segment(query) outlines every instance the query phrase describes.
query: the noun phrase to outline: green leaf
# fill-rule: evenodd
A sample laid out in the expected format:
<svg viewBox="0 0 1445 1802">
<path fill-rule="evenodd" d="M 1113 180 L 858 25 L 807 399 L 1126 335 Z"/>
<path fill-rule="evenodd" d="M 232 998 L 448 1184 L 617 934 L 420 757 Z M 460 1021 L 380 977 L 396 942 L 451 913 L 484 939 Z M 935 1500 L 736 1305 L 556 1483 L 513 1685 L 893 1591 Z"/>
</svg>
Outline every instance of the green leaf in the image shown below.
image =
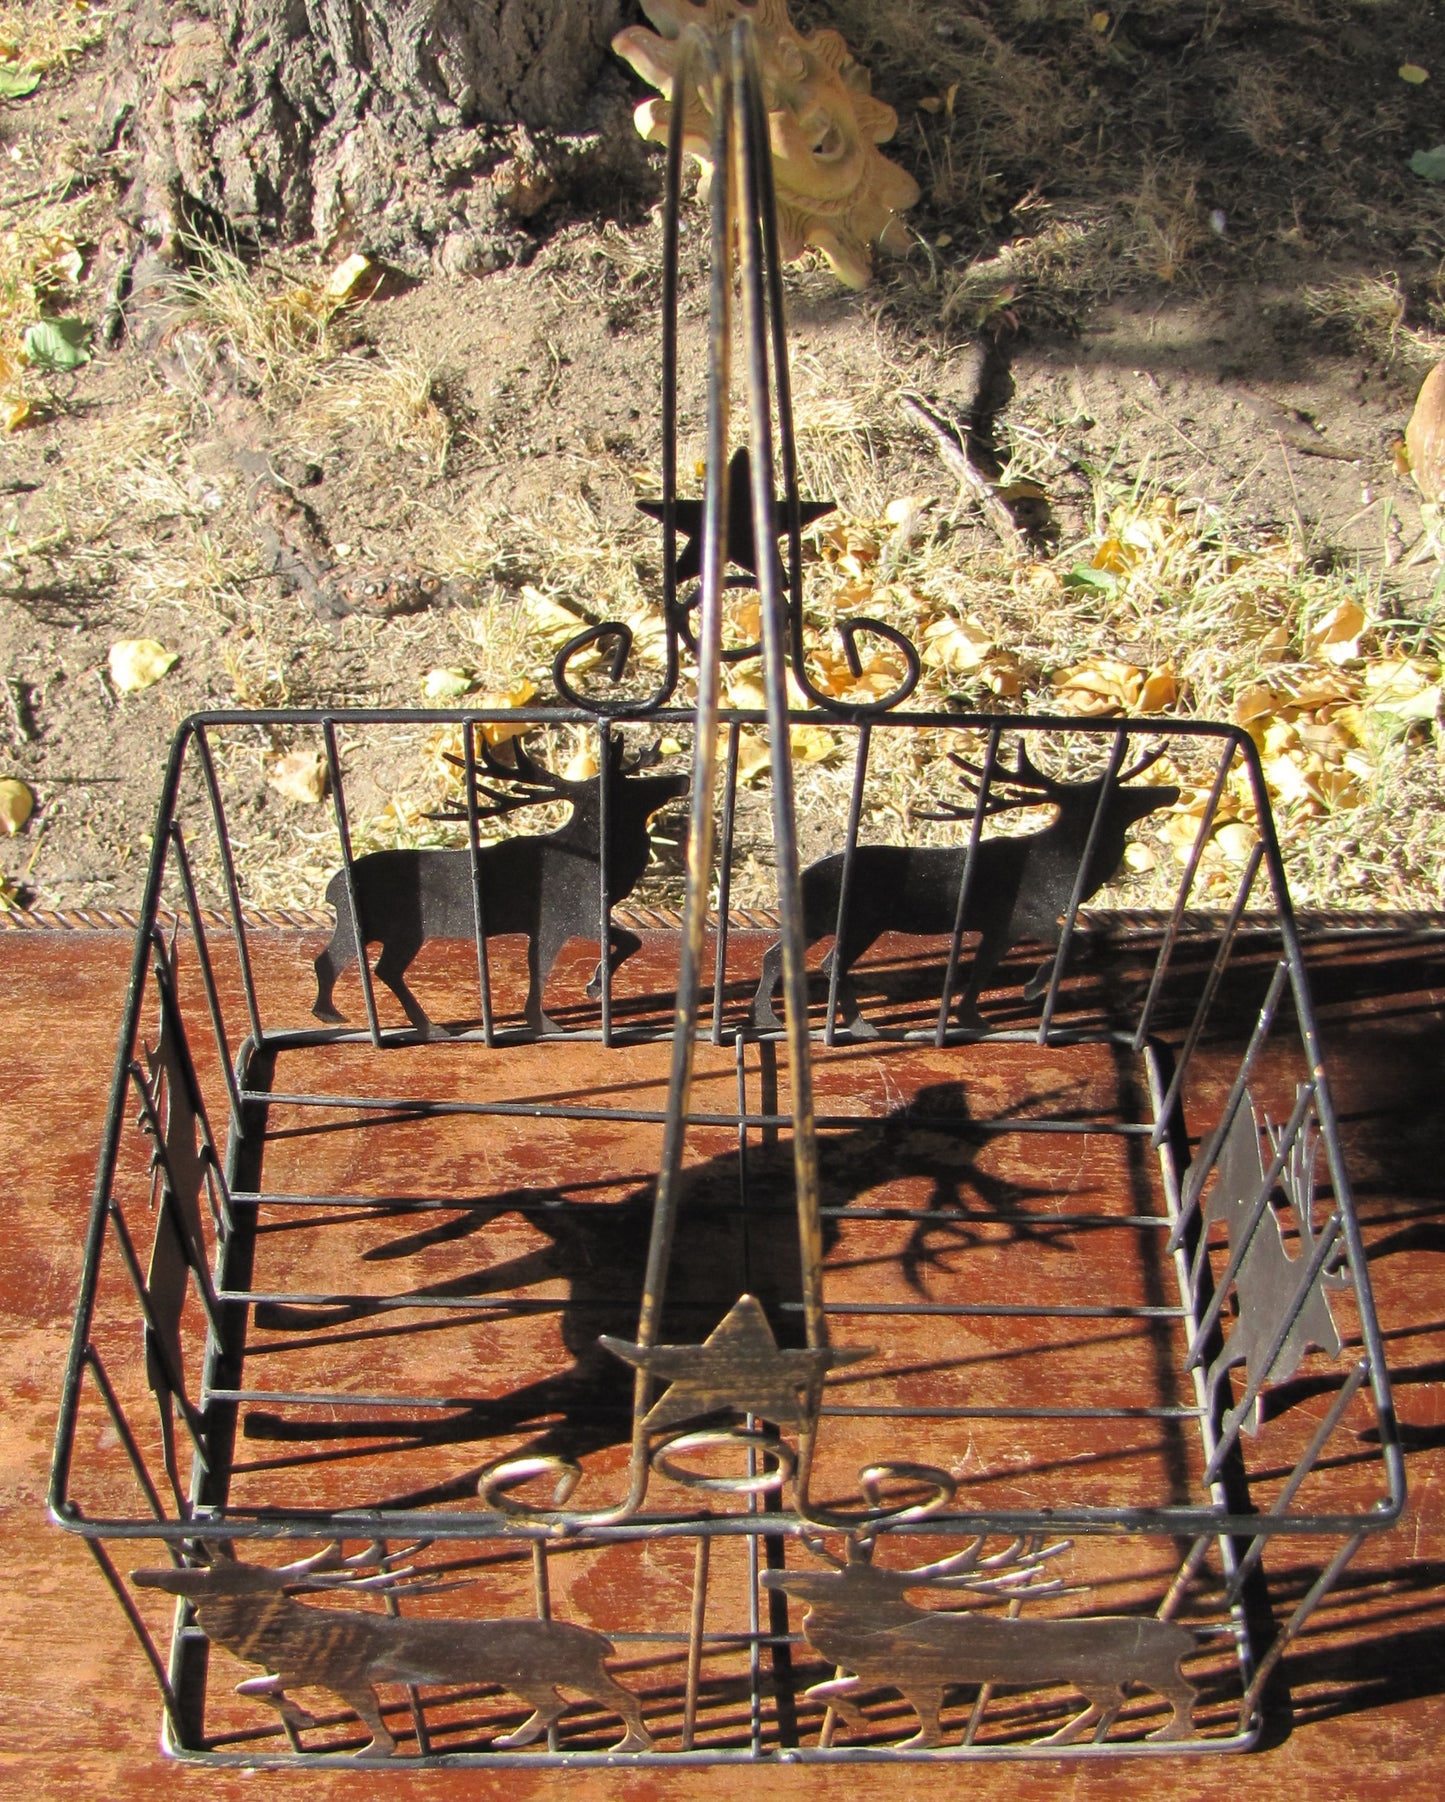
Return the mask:
<svg viewBox="0 0 1445 1802">
<path fill-rule="evenodd" d="M 1445 144 L 1438 145 L 1427 151 L 1417 151 L 1412 155 L 1409 166 L 1413 172 L 1429 181 L 1438 183 L 1445 182 Z"/>
<path fill-rule="evenodd" d="M 1103 594 L 1113 594 L 1118 586 L 1117 576 L 1108 571 L 1098 569 L 1090 565 L 1079 564 L 1070 568 L 1062 577 L 1062 583 L 1065 588 L 1080 589 Z"/>
<path fill-rule="evenodd" d="M 40 318 L 26 329 L 23 340 L 26 357 L 32 367 L 45 372 L 66 372 L 76 369 L 90 360 L 89 342 L 92 330 L 88 322 L 78 318 Z"/>
<path fill-rule="evenodd" d="M 0 64 L 0 98 L 22 98 L 33 92 L 40 85 L 41 73 L 33 69 Z"/>
</svg>

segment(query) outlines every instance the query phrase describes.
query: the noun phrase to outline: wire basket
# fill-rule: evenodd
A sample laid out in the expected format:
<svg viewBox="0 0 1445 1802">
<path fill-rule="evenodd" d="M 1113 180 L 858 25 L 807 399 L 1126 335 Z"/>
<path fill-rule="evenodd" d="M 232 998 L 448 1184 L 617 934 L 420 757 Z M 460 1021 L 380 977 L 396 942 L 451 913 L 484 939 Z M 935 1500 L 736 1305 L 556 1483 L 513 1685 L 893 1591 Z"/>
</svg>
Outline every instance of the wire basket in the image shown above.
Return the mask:
<svg viewBox="0 0 1445 1802">
<path fill-rule="evenodd" d="M 1271 1674 L 1364 1538 L 1397 1518 L 1404 1489 L 1384 1362 L 1266 790 L 1253 743 L 1232 727 L 909 711 L 917 657 L 903 640 L 894 695 L 828 709 L 829 758 L 796 766 L 785 667 L 805 686 L 799 531 L 764 130 L 746 25 L 730 47 L 694 49 L 716 101 L 714 344 L 699 596 L 688 596 L 672 433 L 664 473 L 666 675 L 657 694 L 625 693 L 626 628 L 592 627 L 558 655 L 556 709 L 202 714 L 181 727 L 166 770 L 89 1231 L 50 1496 L 54 1519 L 86 1540 L 158 1679 L 170 1752 L 213 1763 L 897 1760 L 1227 1751 L 1254 1743 Z M 255 926 L 236 861 L 263 756 L 277 742 L 316 752 L 335 834 L 314 834 L 334 922 L 306 938 Z M 1113 944 L 1089 905 L 1188 787 L 1194 800 L 1173 909 Z M 720 602 L 729 561 L 759 593 L 766 710 L 720 708 Z M 356 825 L 383 772 L 437 760 L 452 795 L 417 843 L 371 846 Z M 754 505 L 746 555 L 729 512 L 725 363 L 736 177 L 752 436 L 730 475 Z M 1190 902 L 1225 814 L 1249 824 L 1227 911 L 1201 921 Z M 668 863 L 662 817 L 687 800 L 686 839 Z M 695 705 L 673 706 L 684 650 L 696 654 Z M 784 495 L 774 501 L 770 346 Z M 675 237 L 664 317 L 675 364 Z M 674 224 L 681 142 L 668 153 Z"/>
</svg>

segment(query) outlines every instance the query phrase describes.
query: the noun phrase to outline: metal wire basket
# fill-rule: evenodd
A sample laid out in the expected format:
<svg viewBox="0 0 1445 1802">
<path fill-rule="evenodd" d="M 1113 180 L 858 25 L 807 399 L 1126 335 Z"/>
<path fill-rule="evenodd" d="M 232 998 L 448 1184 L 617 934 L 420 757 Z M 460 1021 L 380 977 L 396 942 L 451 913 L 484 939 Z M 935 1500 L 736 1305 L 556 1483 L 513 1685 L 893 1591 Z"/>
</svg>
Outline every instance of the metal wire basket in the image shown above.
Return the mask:
<svg viewBox="0 0 1445 1802">
<path fill-rule="evenodd" d="M 91 1219 L 52 1481 L 53 1518 L 85 1539 L 156 1673 L 172 1753 L 219 1763 L 412 1758 L 483 1763 L 920 1759 L 1236 1750 L 1254 1742 L 1269 1676 L 1365 1537 L 1397 1518 L 1404 1490 L 1384 1363 L 1267 795 L 1252 742 L 1230 727 L 909 711 L 917 656 L 876 622 L 848 622 L 844 651 L 882 632 L 899 660 L 894 694 L 847 706 L 816 694 L 850 777 L 843 825 L 823 773 L 792 765 L 786 664 L 807 693 L 798 501 L 764 125 L 746 24 L 727 46 L 695 45 L 717 123 L 707 499 L 694 520 L 676 494 L 676 236 L 666 269 L 665 683 L 650 696 L 628 690 L 626 629 L 595 626 L 558 655 L 559 709 L 203 714 L 180 729 L 166 772 Z M 279 732 L 325 760 L 335 829 L 334 928 L 306 942 L 253 926 L 233 850 L 247 764 Z M 358 849 L 348 802 L 364 772 L 446 733 L 455 756 L 453 820 L 426 846 Z M 1107 950 L 1089 903 L 1114 876 L 1128 839 L 1189 780 L 1200 797 L 1172 911 Z M 722 592 L 744 578 L 759 593 L 766 710 L 720 708 Z M 1188 909 L 1223 806 L 1254 822 L 1228 912 L 1203 924 Z M 746 459 L 729 461 L 726 377 L 735 186 L 750 416 Z M 660 910 L 653 815 L 688 796 L 681 917 Z M 741 914 L 731 903 L 748 832 L 775 864 L 773 909 Z M 767 746 L 771 830 L 758 832 L 740 752 Z M 539 802 L 567 804 L 549 832 L 511 830 Z M 579 774 L 557 773 L 559 731 L 588 754 Z M 928 799 L 899 824 L 899 769 Z M 690 651 L 696 703 L 672 705 Z M 681 132 L 668 153 L 675 222 Z"/>
</svg>

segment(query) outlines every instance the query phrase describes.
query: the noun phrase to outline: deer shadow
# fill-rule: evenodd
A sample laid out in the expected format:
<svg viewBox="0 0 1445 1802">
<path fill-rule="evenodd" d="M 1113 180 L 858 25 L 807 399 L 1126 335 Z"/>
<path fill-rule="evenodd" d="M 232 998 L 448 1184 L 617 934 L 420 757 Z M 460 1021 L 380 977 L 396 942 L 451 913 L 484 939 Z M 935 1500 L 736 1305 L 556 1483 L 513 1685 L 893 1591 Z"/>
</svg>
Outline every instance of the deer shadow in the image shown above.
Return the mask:
<svg viewBox="0 0 1445 1802">
<path fill-rule="evenodd" d="M 565 1285 L 556 1329 L 571 1364 L 485 1400 L 464 1401 L 436 1420 L 398 1422 L 394 1419 L 298 1420 L 260 1408 L 247 1411 L 242 1432 L 250 1441 L 306 1442 L 307 1449 L 267 1465 L 306 1463 L 527 1435 L 508 1455 L 579 1458 L 631 1441 L 634 1373 L 600 1344 L 602 1334 L 630 1340 L 636 1331 L 652 1221 L 655 1180 L 648 1176 L 615 1201 L 580 1200 L 568 1185 L 521 1186 L 455 1205 L 466 1209 L 363 1252 L 365 1262 L 399 1263 L 463 1241 L 485 1250 L 487 1233 L 508 1219 L 524 1221 L 545 1243 L 401 1293 L 480 1302 L 516 1298 L 515 1318 L 555 1306 L 528 1295 L 540 1285 Z M 1052 1187 L 1018 1184 L 980 1169 L 975 1158 L 992 1137 L 972 1123 L 962 1085 L 942 1082 L 921 1088 L 907 1105 L 853 1128 L 819 1133 L 825 1258 L 840 1242 L 838 1212 L 886 1183 L 922 1179 L 930 1188 L 895 1258 L 902 1281 L 921 1301 L 960 1253 L 997 1238 L 1057 1250 L 1071 1249 L 1070 1229 L 1029 1214 L 1024 1204 L 1057 1193 Z M 688 1171 L 659 1336 L 662 1343 L 699 1344 L 746 1290 L 760 1300 L 781 1348 L 805 1344 L 792 1137 L 782 1134 L 706 1160 Z M 253 1316 L 263 1356 L 379 1339 L 394 1365 L 409 1338 L 456 1322 L 396 1326 L 388 1302 L 352 1297 L 334 1304 L 258 1303 Z M 374 1505 L 417 1507 L 475 1495 L 480 1464 L 439 1485 L 385 1498 Z"/>
</svg>

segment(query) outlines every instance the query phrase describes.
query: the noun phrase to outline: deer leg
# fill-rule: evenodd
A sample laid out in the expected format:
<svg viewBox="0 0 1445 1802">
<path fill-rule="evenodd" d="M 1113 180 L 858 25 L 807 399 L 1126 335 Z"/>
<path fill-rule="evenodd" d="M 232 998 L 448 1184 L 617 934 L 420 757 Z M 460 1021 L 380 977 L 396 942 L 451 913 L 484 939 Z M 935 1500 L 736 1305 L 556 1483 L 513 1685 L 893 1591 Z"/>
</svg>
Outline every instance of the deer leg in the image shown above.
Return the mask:
<svg viewBox="0 0 1445 1802">
<path fill-rule="evenodd" d="M 966 1030 L 992 1031 L 991 1023 L 981 1014 L 977 1004 L 979 995 L 988 984 L 1008 948 L 1007 941 L 992 945 L 985 935 L 980 941 L 970 968 L 969 978 L 956 1010 L 957 1023 Z"/>
<path fill-rule="evenodd" d="M 838 1000 L 843 1018 L 843 1028 L 855 1040 L 866 1041 L 878 1039 L 878 1032 L 863 1016 L 856 990 L 848 974 L 848 966 L 854 961 L 851 956 L 840 971 L 838 979 Z M 823 961 L 820 973 L 831 981 L 831 974 L 838 957 L 838 949 L 836 945 Z M 854 957 L 867 947 L 860 947 L 854 953 Z"/>
<path fill-rule="evenodd" d="M 618 1752 L 651 1750 L 654 1743 L 653 1737 L 643 1720 L 637 1698 L 603 1667 L 594 1677 L 590 1677 L 586 1693 L 594 1700 L 611 1705 L 622 1718 L 627 1728 L 625 1736 L 610 1749 Z"/>
<path fill-rule="evenodd" d="M 317 1718 L 294 1702 L 285 1691 L 283 1679 L 279 1676 L 267 1675 L 246 1680 L 236 1685 L 235 1694 L 262 1701 L 274 1708 L 285 1722 L 297 1729 L 311 1728 L 317 1724 Z"/>
<path fill-rule="evenodd" d="M 372 1734 L 372 1740 L 355 1755 L 361 1757 L 370 1755 L 387 1756 L 395 1751 L 396 1741 L 384 1723 L 375 1689 L 366 1681 L 355 1681 L 345 1688 L 335 1684 L 327 1684 L 359 1717 Z"/>
<path fill-rule="evenodd" d="M 1033 1000 L 1046 992 L 1057 960 L 1057 956 L 1051 956 L 1044 959 L 1025 984 L 1023 992 L 1026 999 Z"/>
<path fill-rule="evenodd" d="M 1057 1732 L 1038 1743 L 1060 1745 L 1074 1742 L 1101 1723 L 1106 1726 L 1118 1712 L 1124 1701 L 1124 1691 L 1121 1685 L 1092 1684 L 1087 1686 L 1081 1683 L 1079 1687 L 1089 1703 L 1088 1707 Z"/>
<path fill-rule="evenodd" d="M 1167 1683 L 1162 1682 L 1158 1685 L 1159 1691 L 1170 1704 L 1172 1712 L 1169 1722 L 1146 1737 L 1152 1741 L 1175 1741 L 1192 1737 L 1194 1731 L 1193 1710 L 1197 1698 L 1195 1688 L 1176 1667 Z"/>
<path fill-rule="evenodd" d="M 832 1679 L 812 1686 L 805 1692 L 805 1699 L 820 1703 L 840 1715 L 849 1726 L 866 1729 L 870 1724 L 855 1699 L 858 1693 L 872 1686 L 858 1676 Z"/>
<path fill-rule="evenodd" d="M 424 940 L 419 931 L 415 933 L 395 934 L 384 942 L 382 952 L 376 964 L 374 973 L 397 998 L 411 1024 L 422 1038 L 436 1037 L 436 1028 L 404 980 L 404 973 L 421 948 Z"/>
<path fill-rule="evenodd" d="M 783 1030 L 783 1023 L 772 1007 L 772 997 L 781 975 L 782 959 L 782 947 L 780 942 L 769 948 L 764 957 L 760 979 L 750 1010 L 750 1024 L 755 1031 L 762 1033 Z"/>
<path fill-rule="evenodd" d="M 341 1022 L 345 1018 L 335 1007 L 333 996 L 335 983 L 340 973 L 348 967 L 355 957 L 355 945 L 349 921 L 338 909 L 338 922 L 331 941 L 313 961 L 317 982 L 317 992 L 312 1011 L 315 1016 L 329 1022 Z"/>
<path fill-rule="evenodd" d="M 943 1686 L 920 1690 L 910 1689 L 905 1696 L 919 1714 L 920 1730 L 909 1739 L 899 1742 L 895 1749 L 919 1749 L 936 1747 L 942 1744 L 941 1713 L 945 1691 Z"/>
<path fill-rule="evenodd" d="M 636 935 L 625 929 L 614 926 L 611 930 L 611 945 L 609 957 L 609 968 L 614 974 L 623 962 L 640 950 L 642 941 Z M 595 973 L 585 990 L 588 999 L 597 999 L 601 992 L 603 967 L 600 960 Z"/>
<path fill-rule="evenodd" d="M 519 1680 L 508 1685 L 514 1692 L 533 1705 L 534 1713 L 518 1728 L 511 1733 L 497 1738 L 492 1744 L 500 1750 L 520 1749 L 536 1741 L 564 1712 L 567 1703 L 555 1687 L 543 1681 L 533 1681 L 529 1685 Z"/>
<path fill-rule="evenodd" d="M 525 1016 L 528 1027 L 537 1036 L 561 1034 L 562 1030 L 543 1010 L 542 1002 L 545 986 L 562 948 L 571 934 L 567 928 L 548 930 L 541 923 L 528 939 L 529 988 L 525 1006 Z"/>
</svg>

